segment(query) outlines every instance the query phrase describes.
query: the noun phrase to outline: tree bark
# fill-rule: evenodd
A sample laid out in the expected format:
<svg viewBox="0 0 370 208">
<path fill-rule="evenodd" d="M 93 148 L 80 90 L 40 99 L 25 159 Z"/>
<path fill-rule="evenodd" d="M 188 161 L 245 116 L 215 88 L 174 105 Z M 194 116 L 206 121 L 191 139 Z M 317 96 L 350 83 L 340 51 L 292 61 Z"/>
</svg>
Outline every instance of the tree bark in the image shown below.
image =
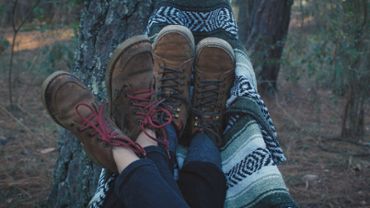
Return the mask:
<svg viewBox="0 0 370 208">
<path fill-rule="evenodd" d="M 343 116 L 341 136 L 347 138 L 358 140 L 362 140 L 365 135 L 365 124 L 364 120 L 365 110 L 365 104 L 370 95 L 370 91 L 369 82 L 370 84 L 369 59 L 370 53 L 368 49 L 370 45 L 370 37 L 368 32 L 369 28 L 368 22 L 369 18 L 367 8 L 369 8 L 370 4 L 369 0 L 354 0 L 350 2 L 343 2 L 344 12 L 350 20 L 342 29 L 345 34 L 349 37 L 352 43 L 347 44 L 349 45 L 353 43 L 353 49 L 356 51 L 355 56 L 349 52 L 348 48 L 341 49 L 349 54 L 345 62 L 352 62 L 347 64 L 347 68 L 345 76 L 347 76 L 348 82 L 348 88 L 346 103 Z"/>
<path fill-rule="evenodd" d="M 273 94 L 277 89 L 277 80 L 280 67 L 280 62 L 288 30 L 290 19 L 291 7 L 293 3 L 293 0 L 238 0 L 237 5 L 239 5 L 239 14 L 238 21 L 240 38 L 250 55 L 253 63 L 259 84 L 260 92 L 264 94 Z"/>
<path fill-rule="evenodd" d="M 341 136 L 345 138 L 350 138 L 356 140 L 361 140 L 364 136 L 365 132 L 364 119 L 364 107 L 366 99 L 366 94 L 359 92 L 361 93 L 355 91 L 357 90 L 361 90 L 362 89 L 358 89 L 359 85 L 354 83 L 353 83 L 351 87 L 350 88 L 348 97 L 346 102 L 342 124 L 342 131 Z"/>
<path fill-rule="evenodd" d="M 97 96 L 99 100 L 103 101 L 106 96 L 104 78 L 106 67 L 110 56 L 115 47 L 124 40 L 131 36 L 138 34 L 142 34 L 153 8 L 153 4 L 151 0 L 86 0 L 84 6 L 81 17 L 79 40 L 79 46 L 76 50 L 75 63 L 73 71 L 93 92 Z M 87 157 L 76 138 L 67 131 L 62 130 L 59 140 L 59 150 L 60 154 L 54 172 L 54 181 L 51 193 L 48 200 L 48 206 L 53 207 L 86 207 L 91 197 L 95 190 L 101 168 L 93 164 Z"/>
</svg>

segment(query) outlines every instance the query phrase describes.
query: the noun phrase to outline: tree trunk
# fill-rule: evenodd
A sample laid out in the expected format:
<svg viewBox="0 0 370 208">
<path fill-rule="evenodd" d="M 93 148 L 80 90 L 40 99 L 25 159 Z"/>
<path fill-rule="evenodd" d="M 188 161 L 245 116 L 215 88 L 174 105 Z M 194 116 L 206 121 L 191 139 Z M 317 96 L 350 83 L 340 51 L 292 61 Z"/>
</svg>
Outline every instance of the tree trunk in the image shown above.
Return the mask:
<svg viewBox="0 0 370 208">
<path fill-rule="evenodd" d="M 365 124 L 364 120 L 365 110 L 365 104 L 370 94 L 370 85 L 369 58 L 370 54 L 369 50 L 370 44 L 370 37 L 368 32 L 369 28 L 368 22 L 369 18 L 367 9 L 370 5 L 370 2 L 366 0 L 354 0 L 350 2 L 343 2 L 343 7 L 348 19 L 349 17 L 353 22 L 348 24 L 342 29 L 348 36 L 353 43 L 353 47 L 356 53 L 350 52 L 348 60 L 352 62 L 347 64 L 347 70 L 345 75 L 347 76 L 349 88 L 342 123 L 342 137 L 351 138 L 351 139 L 360 140 L 365 136 Z M 346 47 L 344 50 L 349 51 Z M 357 54 L 354 57 L 353 54 Z"/>
<path fill-rule="evenodd" d="M 103 1 L 95 0 L 86 0 L 82 13 L 81 18 L 79 42 L 79 46 L 76 50 L 75 64 L 73 71 L 94 93 L 100 100 L 104 100 L 106 96 L 104 78 L 107 63 L 112 52 L 119 43 L 131 36 L 138 34 L 142 34 L 153 8 L 153 4 L 151 0 L 107 0 Z M 48 202 L 50 207 L 86 207 L 91 197 L 95 190 L 100 172 L 100 168 L 93 164 L 86 156 L 77 139 L 72 136 L 69 132 L 62 130 L 60 139 L 59 148 L 60 154 L 54 172 L 54 182 Z"/>
<path fill-rule="evenodd" d="M 348 76 L 349 83 L 348 84 L 349 88 L 347 92 L 348 95 L 346 99 L 346 103 L 343 116 L 341 136 L 345 138 L 360 140 L 364 138 L 365 134 L 365 104 L 370 94 L 370 74 L 369 70 L 370 62 L 368 58 L 370 56 L 370 52 L 367 47 L 370 47 L 370 39 L 368 35 L 363 31 L 366 31 L 366 27 L 365 29 L 359 31 L 356 35 L 355 41 L 356 49 L 360 51 L 362 55 L 359 55 L 358 60 L 353 63 L 349 70 L 347 70 L 346 76 Z"/>
<path fill-rule="evenodd" d="M 240 38 L 250 55 L 257 75 L 260 91 L 264 93 L 274 94 L 277 88 L 276 84 L 278 75 L 280 68 L 280 60 L 281 58 L 290 20 L 291 7 L 293 3 L 293 0 L 238 0 L 237 5 L 239 5 L 239 14 L 238 21 Z"/>
<path fill-rule="evenodd" d="M 366 96 L 363 92 L 354 92 L 357 90 L 362 91 L 358 89 L 359 85 L 355 83 L 352 83 L 356 86 L 351 86 L 350 90 L 349 91 L 349 95 L 346 102 L 343 120 L 342 127 L 342 137 L 347 138 L 356 139 L 354 140 L 359 140 L 363 138 L 365 133 L 364 118 L 364 107 Z"/>
</svg>

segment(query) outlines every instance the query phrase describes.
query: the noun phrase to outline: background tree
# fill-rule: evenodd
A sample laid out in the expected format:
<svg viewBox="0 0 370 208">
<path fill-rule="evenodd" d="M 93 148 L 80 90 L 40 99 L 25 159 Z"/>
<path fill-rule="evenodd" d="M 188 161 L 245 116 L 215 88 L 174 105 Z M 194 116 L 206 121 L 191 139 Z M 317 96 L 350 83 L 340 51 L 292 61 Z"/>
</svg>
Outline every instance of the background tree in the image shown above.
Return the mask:
<svg viewBox="0 0 370 208">
<path fill-rule="evenodd" d="M 28 26 L 30 30 L 30 24 L 40 23 L 39 28 L 41 28 L 43 24 L 46 30 L 47 24 L 45 23 L 71 23 L 74 19 L 75 15 L 71 10 L 81 4 L 80 0 L 70 0 L 50 1 L 46 0 L 24 1 L 13 0 L 11 1 L 0 0 L 0 27 L 12 27 L 12 39 L 10 43 L 4 40 L 1 33 L 0 38 L 0 53 L 10 45 L 11 51 L 9 58 L 8 71 L 8 87 L 9 109 L 14 111 L 19 109 L 17 102 L 13 97 L 17 97 L 16 93 L 13 90 L 15 84 L 14 83 L 17 78 L 17 72 L 13 72 L 13 62 L 17 40 L 17 35 L 22 31 L 24 26 Z M 67 12 L 71 15 L 62 15 L 63 12 Z"/>
<path fill-rule="evenodd" d="M 76 49 L 75 65 L 72 71 L 81 78 L 84 82 L 98 97 L 102 101 L 105 97 L 105 91 L 104 76 L 108 60 L 111 53 L 118 44 L 129 37 L 138 34 L 142 34 L 152 10 L 152 1 L 148 0 L 142 1 L 131 0 L 123 1 L 119 0 L 99 1 L 96 0 L 92 1 L 85 1 L 84 7 L 82 13 L 80 27 L 79 43 L 80 47 Z M 54 182 L 52 191 L 49 197 L 49 207 L 85 207 L 86 206 L 95 190 L 100 171 L 100 167 L 95 166 L 87 157 L 81 148 L 78 141 L 64 129 L 61 133 L 60 144 L 60 155 L 57 162 L 54 173 Z"/>
<path fill-rule="evenodd" d="M 333 0 L 317 1 L 305 1 L 305 11 L 302 18 L 308 20 L 295 37 L 291 37 L 290 43 L 294 49 L 287 56 L 290 62 L 285 64 L 286 70 L 292 65 L 296 65 L 294 70 L 289 70 L 285 72 L 295 79 L 296 78 L 308 76 L 311 82 L 321 87 L 331 89 L 335 95 L 334 99 L 343 99 L 345 104 L 341 106 L 342 114 L 342 121 L 341 132 L 339 136 L 353 140 L 362 140 L 365 134 L 365 106 L 368 101 L 370 93 L 369 47 L 370 35 L 369 14 L 370 4 L 370 0 L 337 1 Z"/>
<path fill-rule="evenodd" d="M 336 64 L 341 64 L 344 70 L 344 77 L 340 78 L 346 80 L 346 103 L 343 116 L 342 127 L 342 137 L 350 137 L 358 140 L 363 138 L 365 133 L 364 117 L 365 103 L 370 94 L 370 68 L 369 59 L 370 55 L 369 50 L 370 45 L 369 43 L 370 39 L 369 30 L 370 32 L 368 10 L 370 5 L 368 0 L 355 0 L 351 1 L 343 1 L 340 8 L 342 11 L 342 23 L 341 27 L 342 35 L 337 40 L 337 50 L 341 58 L 335 57 Z"/>
<path fill-rule="evenodd" d="M 240 38 L 244 44 L 250 55 L 256 74 L 260 88 L 260 92 L 265 93 L 272 94 L 278 89 L 276 84 L 280 68 L 280 62 L 288 30 L 290 19 L 291 7 L 293 3 L 293 0 L 236 0 L 236 4 L 239 8 L 238 22 Z"/>
</svg>

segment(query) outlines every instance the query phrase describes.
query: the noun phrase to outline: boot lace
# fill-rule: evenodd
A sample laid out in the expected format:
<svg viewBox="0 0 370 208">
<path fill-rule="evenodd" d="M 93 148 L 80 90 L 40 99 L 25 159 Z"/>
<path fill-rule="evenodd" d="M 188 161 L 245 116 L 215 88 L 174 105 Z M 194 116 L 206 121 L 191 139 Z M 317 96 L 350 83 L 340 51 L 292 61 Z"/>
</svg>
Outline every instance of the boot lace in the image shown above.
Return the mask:
<svg viewBox="0 0 370 208">
<path fill-rule="evenodd" d="M 124 147 L 132 149 L 138 156 L 145 156 L 145 151 L 140 145 L 133 141 L 128 137 L 119 135 L 119 133 L 110 128 L 107 123 L 104 116 L 104 106 L 102 105 L 99 106 L 98 109 L 88 104 L 84 103 L 79 103 L 75 108 L 76 113 L 80 117 L 81 121 L 79 131 L 82 132 L 91 129 L 93 130 L 89 135 L 93 137 L 99 135 L 101 140 L 106 143 L 112 146 Z M 89 111 L 89 115 L 85 117 L 82 114 L 83 107 L 84 109 Z"/>
<path fill-rule="evenodd" d="M 204 80 L 199 82 L 199 84 L 196 88 L 197 92 L 194 93 L 197 95 L 197 103 L 193 107 L 193 112 L 196 117 L 196 126 L 202 131 L 204 131 L 214 136 L 220 140 L 220 130 L 222 126 L 222 122 L 223 108 L 221 101 L 220 91 L 223 87 L 223 82 L 219 80 Z"/>
<path fill-rule="evenodd" d="M 134 108 L 136 117 L 140 124 L 140 128 L 147 136 L 160 144 L 162 144 L 167 151 L 169 144 L 167 134 L 164 128 L 165 126 L 170 124 L 173 118 L 171 112 L 166 109 L 158 106 L 165 100 L 158 100 L 154 101 L 151 99 L 154 93 L 153 89 L 141 89 L 133 91 L 127 93 L 128 98 L 130 99 L 131 103 Z M 145 129 L 147 128 L 156 130 L 160 130 L 159 138 L 154 137 L 149 134 Z M 158 115 L 165 114 L 166 120 L 160 120 Z"/>
<path fill-rule="evenodd" d="M 164 99 L 163 106 L 164 104 L 165 108 L 170 109 L 171 113 L 176 115 L 174 116 L 178 117 L 177 113 L 180 111 L 179 107 L 181 104 L 181 102 L 188 103 L 187 99 L 182 96 L 181 96 L 184 92 L 183 88 L 181 86 L 185 85 L 184 81 L 185 79 L 183 72 L 182 72 L 178 70 L 162 66 L 161 69 L 161 77 L 159 81 L 161 83 L 159 87 L 159 91 L 157 95 L 159 97 Z"/>
</svg>

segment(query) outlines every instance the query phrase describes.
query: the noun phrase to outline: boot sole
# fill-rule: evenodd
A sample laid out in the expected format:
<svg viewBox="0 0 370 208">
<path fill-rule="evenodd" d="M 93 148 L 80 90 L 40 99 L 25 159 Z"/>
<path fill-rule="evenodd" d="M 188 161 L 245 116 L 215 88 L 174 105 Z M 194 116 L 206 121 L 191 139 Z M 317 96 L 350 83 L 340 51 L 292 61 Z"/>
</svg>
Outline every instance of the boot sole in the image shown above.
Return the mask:
<svg viewBox="0 0 370 208">
<path fill-rule="evenodd" d="M 196 57 L 198 57 L 199 53 L 200 52 L 202 48 L 209 47 L 214 47 L 223 49 L 233 60 L 235 64 L 235 55 L 232 46 L 226 41 L 222 39 L 213 37 L 209 37 L 202 40 L 197 44 L 196 53 Z"/>
<path fill-rule="evenodd" d="M 186 27 L 178 25 L 169 25 L 165 27 L 164 27 L 158 34 L 154 41 L 153 46 L 153 51 L 154 49 L 158 43 L 158 40 L 163 36 L 170 33 L 176 32 L 182 34 L 191 44 L 193 53 L 194 55 L 195 49 L 195 42 L 194 37 L 191 31 Z"/>
<path fill-rule="evenodd" d="M 47 77 L 47 79 L 43 82 L 42 87 L 42 100 L 43 104 L 45 107 L 50 116 L 54 119 L 53 120 L 61 126 L 64 126 L 60 123 L 59 123 L 57 119 L 53 116 L 48 107 L 46 101 L 45 96 L 46 98 L 46 92 L 51 83 L 58 77 L 62 75 L 67 75 L 71 76 L 71 74 L 67 72 L 63 71 L 56 71 Z"/>
<path fill-rule="evenodd" d="M 108 64 L 108 68 L 107 68 L 105 77 L 107 92 L 108 98 L 108 102 L 112 104 L 112 96 L 111 75 L 113 71 L 113 67 L 120 56 L 129 48 L 133 45 L 137 43 L 144 42 L 150 42 L 149 38 L 145 35 L 138 35 L 125 40 L 125 41 L 118 45 L 116 49 L 115 49 L 111 58 Z M 111 111 L 111 106 L 109 109 L 109 114 Z"/>
</svg>

